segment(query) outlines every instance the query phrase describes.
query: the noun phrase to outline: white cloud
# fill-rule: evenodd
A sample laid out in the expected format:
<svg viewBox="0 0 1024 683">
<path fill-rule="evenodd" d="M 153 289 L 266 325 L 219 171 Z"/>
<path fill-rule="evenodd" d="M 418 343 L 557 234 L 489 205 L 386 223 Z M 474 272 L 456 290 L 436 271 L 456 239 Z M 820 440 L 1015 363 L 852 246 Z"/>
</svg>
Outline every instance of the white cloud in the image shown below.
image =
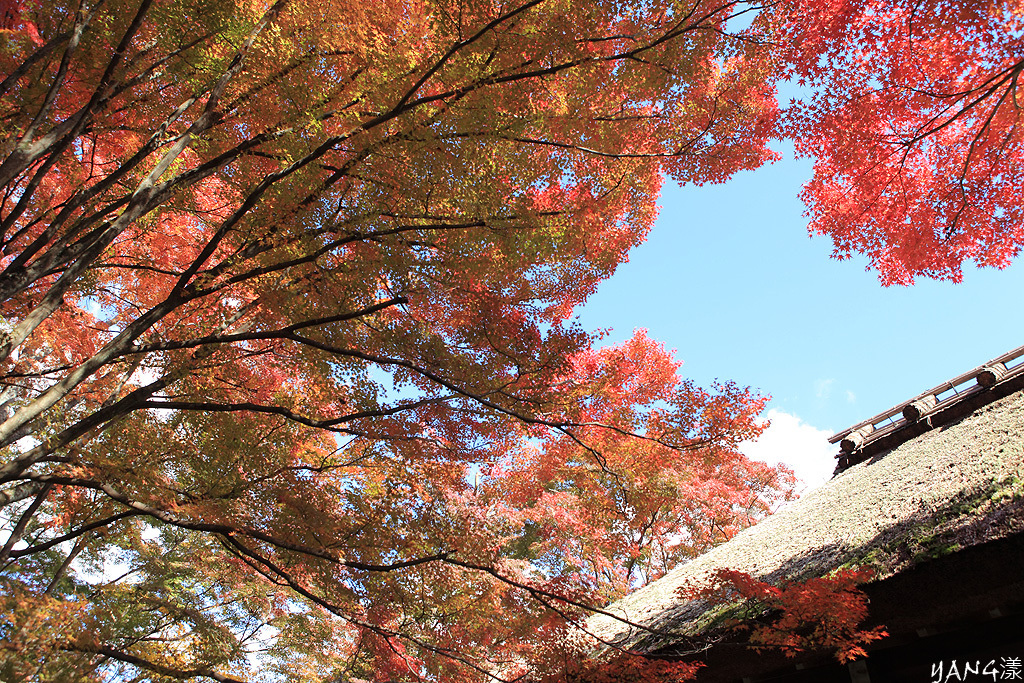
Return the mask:
<svg viewBox="0 0 1024 683">
<path fill-rule="evenodd" d="M 856 397 L 855 393 L 849 390 L 846 391 L 846 396 L 847 402 L 852 404 L 856 402 Z"/>
<path fill-rule="evenodd" d="M 783 463 L 793 469 L 805 488 L 802 492 L 815 488 L 831 477 L 836 464 L 835 455 L 837 447 L 827 442 L 831 432 L 805 423 L 798 417 L 776 409 L 770 409 L 765 416 L 771 424 L 758 440 L 741 443 L 740 450 L 748 457 L 772 464 Z"/>
</svg>

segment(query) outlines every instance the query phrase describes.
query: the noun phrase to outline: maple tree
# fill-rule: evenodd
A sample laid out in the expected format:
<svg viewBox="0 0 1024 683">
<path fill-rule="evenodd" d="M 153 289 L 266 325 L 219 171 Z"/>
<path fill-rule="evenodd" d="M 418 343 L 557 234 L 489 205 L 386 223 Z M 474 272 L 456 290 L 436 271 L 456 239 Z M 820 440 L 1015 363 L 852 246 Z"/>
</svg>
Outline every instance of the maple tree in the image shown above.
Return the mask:
<svg viewBox="0 0 1024 683">
<path fill-rule="evenodd" d="M 739 456 L 736 444 L 757 434 L 761 398 L 729 383 L 705 391 L 677 379 L 676 361 L 645 334 L 608 350 L 572 322 L 572 312 L 650 230 L 663 177 L 682 183 L 719 182 L 775 158 L 767 142 L 783 133 L 816 158 L 815 176 L 805 189 L 814 231 L 833 235 L 838 256 L 864 251 L 887 283 L 909 282 L 918 274 L 958 279 L 963 259 L 1004 266 L 1020 246 L 1018 95 L 1020 3 L 855 0 L 790 3 L 523 0 L 518 3 L 459 1 L 0 0 L 0 288 L 1 314 L 0 501 L 10 534 L 0 550 L 0 668 L 9 679 L 88 680 L 119 678 L 243 680 L 256 670 L 291 680 L 406 679 L 476 680 L 514 675 L 549 656 L 583 615 L 759 518 L 788 490 L 787 474 Z M 783 76 L 804 81 L 811 95 L 780 113 L 773 82 Z"/>
<path fill-rule="evenodd" d="M 910 284 L 919 276 L 960 281 L 965 260 L 983 266 L 1006 267 L 1024 244 L 1024 205 L 1019 189 L 1024 183 L 1024 133 L 1020 77 L 1024 69 L 1024 5 L 1018 0 L 841 0 L 833 2 L 786 3 L 776 34 L 787 76 L 805 87 L 802 99 L 787 110 L 784 134 L 794 137 L 798 153 L 814 157 L 814 174 L 801 195 L 807 205 L 811 232 L 831 236 L 839 259 L 863 252 L 884 284 Z"/>
<path fill-rule="evenodd" d="M 715 572 L 705 581 L 683 586 L 677 591 L 681 598 L 706 601 L 713 609 L 725 609 L 730 616 L 722 621 L 721 626 L 739 632 L 750 631 L 749 640 L 755 650 L 776 649 L 791 657 L 808 650 L 830 650 L 841 664 L 867 655 L 864 646 L 888 635 L 883 625 L 862 630 L 860 624 L 868 617 L 868 598 L 857 586 L 871 580 L 875 573 L 868 567 L 838 569 L 827 576 L 781 582 L 778 586 L 756 578 L 744 572 L 726 569 Z"/>
<path fill-rule="evenodd" d="M 0 551 L 0 670 L 6 680 L 246 680 L 258 675 L 287 680 L 476 680 L 519 676 L 595 608 L 759 518 L 789 489 L 788 474 L 739 456 L 737 442 L 757 434 L 762 398 L 728 383 L 705 391 L 677 379 L 673 358 L 641 332 L 623 346 L 605 349 L 572 322 L 572 312 L 650 230 L 663 173 L 679 182 L 716 182 L 773 157 L 766 143 L 778 117 L 764 45 L 728 25 L 746 6 L 728 2 L 399 2 L 373 3 L 236 0 L 2 1 L 0 117 L 8 134 L 0 145 L 0 298 L 3 302 L 0 500 L 9 533 Z"/>
</svg>

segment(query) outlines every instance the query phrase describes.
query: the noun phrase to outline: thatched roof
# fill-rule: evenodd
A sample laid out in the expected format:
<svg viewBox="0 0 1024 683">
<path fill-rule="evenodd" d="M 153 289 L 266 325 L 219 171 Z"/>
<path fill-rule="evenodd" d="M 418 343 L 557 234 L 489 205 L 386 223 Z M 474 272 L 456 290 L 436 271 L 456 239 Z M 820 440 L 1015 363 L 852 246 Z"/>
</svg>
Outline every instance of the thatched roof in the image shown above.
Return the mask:
<svg viewBox="0 0 1024 683">
<path fill-rule="evenodd" d="M 637 624 L 663 632 L 687 635 L 701 634 L 711 626 L 704 603 L 680 600 L 676 588 L 728 567 L 767 580 L 819 576 L 842 566 L 872 565 L 879 581 L 946 553 L 1024 532 L 1024 375 L 996 385 L 905 433 L 906 442 L 868 456 L 814 491 L 722 545 L 681 566 L 659 580 L 610 605 L 607 610 Z M 623 648 L 652 653 L 672 646 L 671 636 L 656 635 L 600 614 L 587 621 L 590 632 Z"/>
</svg>

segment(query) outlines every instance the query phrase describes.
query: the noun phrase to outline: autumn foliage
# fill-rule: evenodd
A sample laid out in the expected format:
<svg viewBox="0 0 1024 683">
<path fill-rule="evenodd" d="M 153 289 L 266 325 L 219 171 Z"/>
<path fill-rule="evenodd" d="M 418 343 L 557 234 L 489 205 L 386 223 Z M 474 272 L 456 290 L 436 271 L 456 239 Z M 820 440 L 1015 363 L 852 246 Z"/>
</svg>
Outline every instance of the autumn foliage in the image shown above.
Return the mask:
<svg viewBox="0 0 1024 683">
<path fill-rule="evenodd" d="M 344 2 L 196 0 L 112 0 L 82 3 L 5 2 L 0 116 L 8 133 L 0 149 L 0 298 L 3 302 L 2 500 L 10 534 L 0 553 L 2 669 L 9 680 L 85 680 L 279 676 L 287 680 L 479 680 L 538 667 L 543 644 L 605 602 L 760 518 L 789 490 L 789 475 L 738 455 L 736 444 L 757 434 L 762 397 L 729 384 L 705 391 L 677 379 L 678 363 L 642 333 L 620 347 L 598 350 L 571 314 L 651 228 L 662 173 L 680 182 L 711 182 L 765 162 L 776 109 L 756 47 L 724 30 L 734 7 L 707 1 L 683 13 L 659 3 Z"/>
<path fill-rule="evenodd" d="M 780 651 L 791 657 L 801 652 L 818 650 L 831 652 L 842 663 L 865 656 L 864 646 L 888 635 L 883 625 L 864 630 L 861 626 L 868 616 L 868 598 L 857 586 L 872 579 L 874 574 L 870 568 L 840 569 L 824 577 L 814 577 L 800 581 L 785 581 L 777 585 L 760 580 L 746 573 L 727 569 L 717 571 L 710 579 L 701 585 L 687 585 L 679 590 L 680 598 L 705 600 L 713 610 L 725 608 L 733 612 L 718 626 L 747 634 L 752 648 Z"/>
<path fill-rule="evenodd" d="M 814 174 L 801 195 L 808 207 L 811 232 L 832 236 L 838 258 L 862 252 L 885 284 L 909 284 L 921 276 L 960 281 L 965 260 L 984 266 L 1005 267 L 1024 245 L 1024 203 L 1019 189 L 1024 183 L 1024 98 L 1019 81 L 1024 68 L 1024 5 L 1018 0 L 929 0 L 923 3 L 894 0 L 841 0 L 795 3 L 779 34 L 790 78 L 804 86 L 804 99 L 788 108 L 785 132 L 795 138 L 798 151 L 815 159 Z"/>
<path fill-rule="evenodd" d="M 544 653 L 594 609 L 755 522 L 791 492 L 791 475 L 740 456 L 736 445 L 759 434 L 763 397 L 728 382 L 704 390 L 678 378 L 678 362 L 642 332 L 613 349 L 573 323 L 573 312 L 648 234 L 662 178 L 682 183 L 720 182 L 775 158 L 768 143 L 789 125 L 808 153 L 838 125 L 826 101 L 780 113 L 773 79 L 826 61 L 843 24 L 877 11 L 863 4 L 818 15 L 733 2 L 393 1 L 371 3 L 299 0 L 0 0 L 0 373 L 0 505 L 8 534 L 0 552 L 0 671 L 9 680 L 249 680 L 259 674 L 287 680 L 481 680 L 539 670 Z M 1017 74 L 995 51 L 956 88 L 1010 68 L 986 102 L 996 113 L 963 163 L 973 169 L 983 147 L 1010 161 L 1018 143 L 1009 105 Z M 1002 264 L 1018 243 L 964 212 L 956 224 L 940 223 L 941 245 L 977 243 Z M 989 4 L 963 16 L 989 31 L 957 57 L 963 63 L 1000 42 Z M 1016 211 L 1008 197 L 992 215 L 999 226 Z M 829 197 L 810 186 L 812 212 Z M 841 164 L 850 154 L 838 151 L 821 162 Z M 824 65 L 807 78 L 836 78 Z M 1000 9 L 1011 27 L 1020 12 Z"/>
<path fill-rule="evenodd" d="M 594 657 L 592 653 L 570 649 L 561 652 L 557 662 L 549 663 L 543 670 L 552 672 L 535 678 L 536 683 L 683 683 L 693 680 L 703 665 L 698 662 L 651 658 L 635 652 L 623 651 L 601 657 Z"/>
</svg>

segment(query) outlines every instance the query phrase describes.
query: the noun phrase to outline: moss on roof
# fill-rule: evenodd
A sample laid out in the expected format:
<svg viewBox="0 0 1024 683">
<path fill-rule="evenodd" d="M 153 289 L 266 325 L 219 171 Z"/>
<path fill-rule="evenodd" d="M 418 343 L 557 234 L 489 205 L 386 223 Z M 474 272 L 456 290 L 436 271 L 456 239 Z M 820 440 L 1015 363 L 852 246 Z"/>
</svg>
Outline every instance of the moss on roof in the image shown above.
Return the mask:
<svg viewBox="0 0 1024 683">
<path fill-rule="evenodd" d="M 600 614 L 588 620 L 588 631 L 623 648 L 652 652 L 671 643 L 672 634 L 693 635 L 709 628 L 705 605 L 698 601 L 686 601 L 676 597 L 679 586 L 701 580 L 717 569 L 736 569 L 768 581 L 817 577 L 844 566 L 872 565 L 880 580 L 933 558 L 1024 530 L 1024 392 L 1017 392 L 981 407 L 965 417 L 928 432 L 853 467 L 728 542 L 680 566 L 661 579 L 612 604 L 606 610 L 661 633 L 656 635 Z"/>
</svg>

